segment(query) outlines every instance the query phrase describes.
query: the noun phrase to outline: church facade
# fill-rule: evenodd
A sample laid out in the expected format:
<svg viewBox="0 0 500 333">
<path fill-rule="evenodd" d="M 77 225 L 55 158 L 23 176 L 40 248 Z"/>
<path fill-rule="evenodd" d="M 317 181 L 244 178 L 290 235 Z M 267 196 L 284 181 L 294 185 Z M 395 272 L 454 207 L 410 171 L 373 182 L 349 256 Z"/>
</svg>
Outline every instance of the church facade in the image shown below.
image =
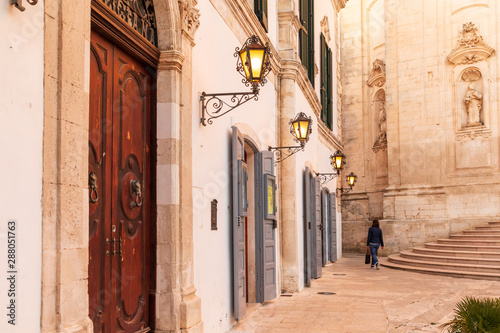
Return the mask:
<svg viewBox="0 0 500 333">
<path fill-rule="evenodd" d="M 348 194 L 343 202 L 343 248 L 352 251 L 364 249 L 367 227 L 372 219 L 380 219 L 389 253 L 407 249 L 500 217 L 499 131 L 498 105 L 499 84 L 498 29 L 499 9 L 497 1 L 469 1 L 453 0 L 413 2 L 409 1 L 377 0 L 349 2 L 341 14 L 341 47 L 343 94 L 343 122 L 345 153 L 350 156 L 351 167 L 358 171 L 359 181 L 356 190 Z"/>
</svg>

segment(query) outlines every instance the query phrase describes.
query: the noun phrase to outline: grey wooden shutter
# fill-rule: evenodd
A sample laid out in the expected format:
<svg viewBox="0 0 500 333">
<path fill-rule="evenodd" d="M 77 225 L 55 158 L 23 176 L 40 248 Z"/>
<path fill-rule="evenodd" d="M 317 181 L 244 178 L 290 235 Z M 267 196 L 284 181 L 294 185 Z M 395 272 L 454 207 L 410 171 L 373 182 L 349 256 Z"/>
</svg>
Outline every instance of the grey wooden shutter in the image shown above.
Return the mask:
<svg viewBox="0 0 500 333">
<path fill-rule="evenodd" d="M 258 211 L 256 215 L 256 247 L 257 253 L 256 258 L 257 270 L 257 302 L 264 302 L 276 298 L 276 290 L 277 286 L 276 279 L 276 239 L 275 230 L 277 226 L 276 215 L 276 178 L 274 174 L 274 152 L 262 151 L 257 154 L 256 200 L 258 207 Z"/>
<path fill-rule="evenodd" d="M 246 195 L 245 191 L 247 186 L 245 184 L 247 179 L 243 171 L 244 141 L 243 137 L 236 127 L 232 127 L 232 158 L 231 162 L 232 178 L 232 220 L 233 270 L 233 288 L 234 310 L 235 320 L 240 320 L 246 314 L 246 294 L 245 239 L 245 221 L 244 216 L 246 216 Z"/>
<path fill-rule="evenodd" d="M 311 200 L 312 204 L 313 215 L 312 238 L 312 271 L 313 273 L 312 278 L 318 278 L 322 276 L 322 242 L 321 219 L 321 198 L 320 181 L 319 177 L 312 177 L 311 180 L 312 196 Z"/>
<path fill-rule="evenodd" d="M 312 244 L 311 240 L 312 238 L 311 234 L 313 217 L 312 216 L 312 203 L 311 199 L 312 195 L 311 186 L 311 174 L 308 167 L 306 167 L 304 175 L 304 189 L 305 187 L 304 196 L 304 272 L 305 276 L 304 278 L 306 286 L 311 286 L 312 270 Z"/>
<path fill-rule="evenodd" d="M 331 257 L 330 261 L 335 262 L 338 260 L 337 245 L 337 228 L 336 215 L 337 217 L 336 208 L 336 193 L 334 192 L 329 194 L 329 200 L 331 215 L 331 238 L 331 242 L 330 247 Z"/>
<path fill-rule="evenodd" d="M 326 265 L 328 258 L 328 243 L 329 245 L 328 238 L 329 223 L 328 204 L 328 194 L 326 189 L 321 189 L 321 214 L 322 218 L 321 222 L 322 240 L 322 266 Z"/>
</svg>

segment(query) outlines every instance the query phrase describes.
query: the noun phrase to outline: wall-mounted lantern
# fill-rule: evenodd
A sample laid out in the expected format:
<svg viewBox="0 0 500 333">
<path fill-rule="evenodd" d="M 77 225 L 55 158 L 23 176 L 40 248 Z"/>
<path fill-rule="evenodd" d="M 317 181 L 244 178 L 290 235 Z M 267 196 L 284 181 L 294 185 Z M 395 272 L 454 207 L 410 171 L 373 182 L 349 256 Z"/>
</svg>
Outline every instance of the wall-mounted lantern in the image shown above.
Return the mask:
<svg viewBox="0 0 500 333">
<path fill-rule="evenodd" d="M 252 99 L 258 101 L 259 86 L 263 86 L 267 81 L 266 77 L 271 70 L 270 59 L 272 56 L 268 42 L 264 45 L 258 36 L 252 35 L 244 44 L 241 48 L 236 48 L 234 55 L 238 60 L 236 69 L 243 77 L 242 81 L 247 87 L 251 86 L 252 92 L 228 93 L 220 93 L 208 94 L 204 92 L 200 95 L 201 107 L 201 117 L 200 121 L 202 125 L 212 124 L 214 119 L 222 116 Z"/>
<path fill-rule="evenodd" d="M 331 164 L 336 171 L 337 171 L 337 175 L 340 175 L 341 170 L 343 170 L 343 169 L 346 164 L 345 159 L 345 155 L 339 150 L 338 149 L 336 153 L 331 155 L 330 157 L 331 161 Z"/>
<path fill-rule="evenodd" d="M 352 171 L 346 178 L 346 182 L 348 183 L 349 187 L 350 188 L 337 188 L 337 196 L 340 196 L 351 191 L 352 191 L 354 185 L 355 185 L 357 178 L 357 177 Z"/>
<path fill-rule="evenodd" d="M 333 167 L 336 171 L 335 173 L 316 173 L 316 176 L 320 177 L 320 180 L 322 184 L 326 183 L 330 181 L 336 177 L 340 175 L 341 170 L 343 169 L 346 164 L 345 159 L 345 157 L 340 150 L 336 150 L 338 151 L 336 153 L 331 155 L 330 158 L 330 162 Z"/>
<path fill-rule="evenodd" d="M 10 4 L 15 6 L 15 7 L 21 11 L 25 11 L 26 8 L 23 6 L 22 1 L 23 0 L 10 0 Z M 38 0 L 26 0 L 29 4 L 33 6 L 37 4 L 38 2 Z"/>
<path fill-rule="evenodd" d="M 299 146 L 295 146 L 273 147 L 269 146 L 268 151 L 276 151 L 276 163 L 282 162 L 289 157 L 305 148 L 305 144 L 308 142 L 310 134 L 312 133 L 312 118 L 307 116 L 304 112 L 300 112 L 296 117 L 289 122 L 290 126 L 290 132 L 294 137 L 295 141 L 299 143 Z"/>
</svg>

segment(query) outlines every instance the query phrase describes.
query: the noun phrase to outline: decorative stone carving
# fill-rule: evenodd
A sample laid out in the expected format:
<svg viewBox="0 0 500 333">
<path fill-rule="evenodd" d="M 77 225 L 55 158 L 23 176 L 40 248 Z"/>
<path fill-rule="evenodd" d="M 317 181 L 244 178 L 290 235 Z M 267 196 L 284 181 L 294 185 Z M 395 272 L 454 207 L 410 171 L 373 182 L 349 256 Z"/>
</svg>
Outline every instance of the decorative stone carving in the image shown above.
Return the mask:
<svg viewBox="0 0 500 333">
<path fill-rule="evenodd" d="M 495 50 L 486 44 L 481 35 L 479 35 L 478 29 L 474 23 L 470 22 L 464 24 L 460 32 L 460 36 L 458 39 L 458 46 L 447 57 L 448 61 L 456 65 L 467 64 L 472 64 L 487 59 L 493 54 Z"/>
<path fill-rule="evenodd" d="M 381 87 L 385 84 L 386 80 L 385 71 L 385 64 L 382 60 L 378 59 L 377 59 L 373 62 L 373 66 L 369 79 L 367 80 L 367 84 L 371 87 L 374 86 Z"/>
<path fill-rule="evenodd" d="M 482 77 L 482 75 L 479 69 L 475 68 L 470 68 L 466 70 L 465 70 L 462 75 L 462 81 L 467 82 L 472 82 L 480 80 Z"/>
<path fill-rule="evenodd" d="M 386 150 L 387 146 L 387 115 L 385 101 L 386 101 L 385 92 L 382 88 L 375 95 L 374 103 L 374 107 L 378 113 L 378 136 L 374 145 L 373 149 L 376 153 L 381 150 Z"/>
<path fill-rule="evenodd" d="M 465 128 L 459 131 L 457 135 L 457 141 L 469 141 L 477 139 L 483 139 L 490 138 L 492 134 L 492 133 L 486 126 L 482 125 L 476 125 L 478 126 L 473 126 Z"/>
<path fill-rule="evenodd" d="M 329 24 L 328 17 L 326 16 L 325 15 L 321 22 L 321 30 L 323 34 L 325 37 L 327 43 L 329 43 L 331 39 Z"/>
<path fill-rule="evenodd" d="M 145 38 L 153 45 L 157 46 L 156 26 L 156 22 L 154 8 L 152 0 L 99 0 L 103 3 L 136 31 Z"/>
<path fill-rule="evenodd" d="M 474 89 L 474 84 L 470 82 L 468 89 L 464 98 L 464 102 L 468 116 L 467 121 L 467 127 L 482 125 L 480 118 L 481 117 L 482 103 L 483 96 L 480 92 Z"/>
<path fill-rule="evenodd" d="M 182 30 L 189 36 L 193 39 L 196 32 L 200 25 L 200 17 L 199 10 L 195 7 L 197 4 L 197 0 L 178 0 L 180 10 L 182 26 Z"/>
</svg>

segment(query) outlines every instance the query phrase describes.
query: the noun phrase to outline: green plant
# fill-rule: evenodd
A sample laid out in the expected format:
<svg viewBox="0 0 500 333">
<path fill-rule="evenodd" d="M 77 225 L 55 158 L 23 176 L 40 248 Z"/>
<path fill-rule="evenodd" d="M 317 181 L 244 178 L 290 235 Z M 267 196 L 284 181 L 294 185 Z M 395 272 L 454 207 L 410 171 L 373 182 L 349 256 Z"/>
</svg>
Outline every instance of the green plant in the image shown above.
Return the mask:
<svg viewBox="0 0 500 333">
<path fill-rule="evenodd" d="M 494 299 L 490 298 L 480 299 L 468 296 L 459 302 L 456 306 L 454 319 L 440 326 L 440 328 L 450 333 L 500 333 L 500 299 Z"/>
</svg>

